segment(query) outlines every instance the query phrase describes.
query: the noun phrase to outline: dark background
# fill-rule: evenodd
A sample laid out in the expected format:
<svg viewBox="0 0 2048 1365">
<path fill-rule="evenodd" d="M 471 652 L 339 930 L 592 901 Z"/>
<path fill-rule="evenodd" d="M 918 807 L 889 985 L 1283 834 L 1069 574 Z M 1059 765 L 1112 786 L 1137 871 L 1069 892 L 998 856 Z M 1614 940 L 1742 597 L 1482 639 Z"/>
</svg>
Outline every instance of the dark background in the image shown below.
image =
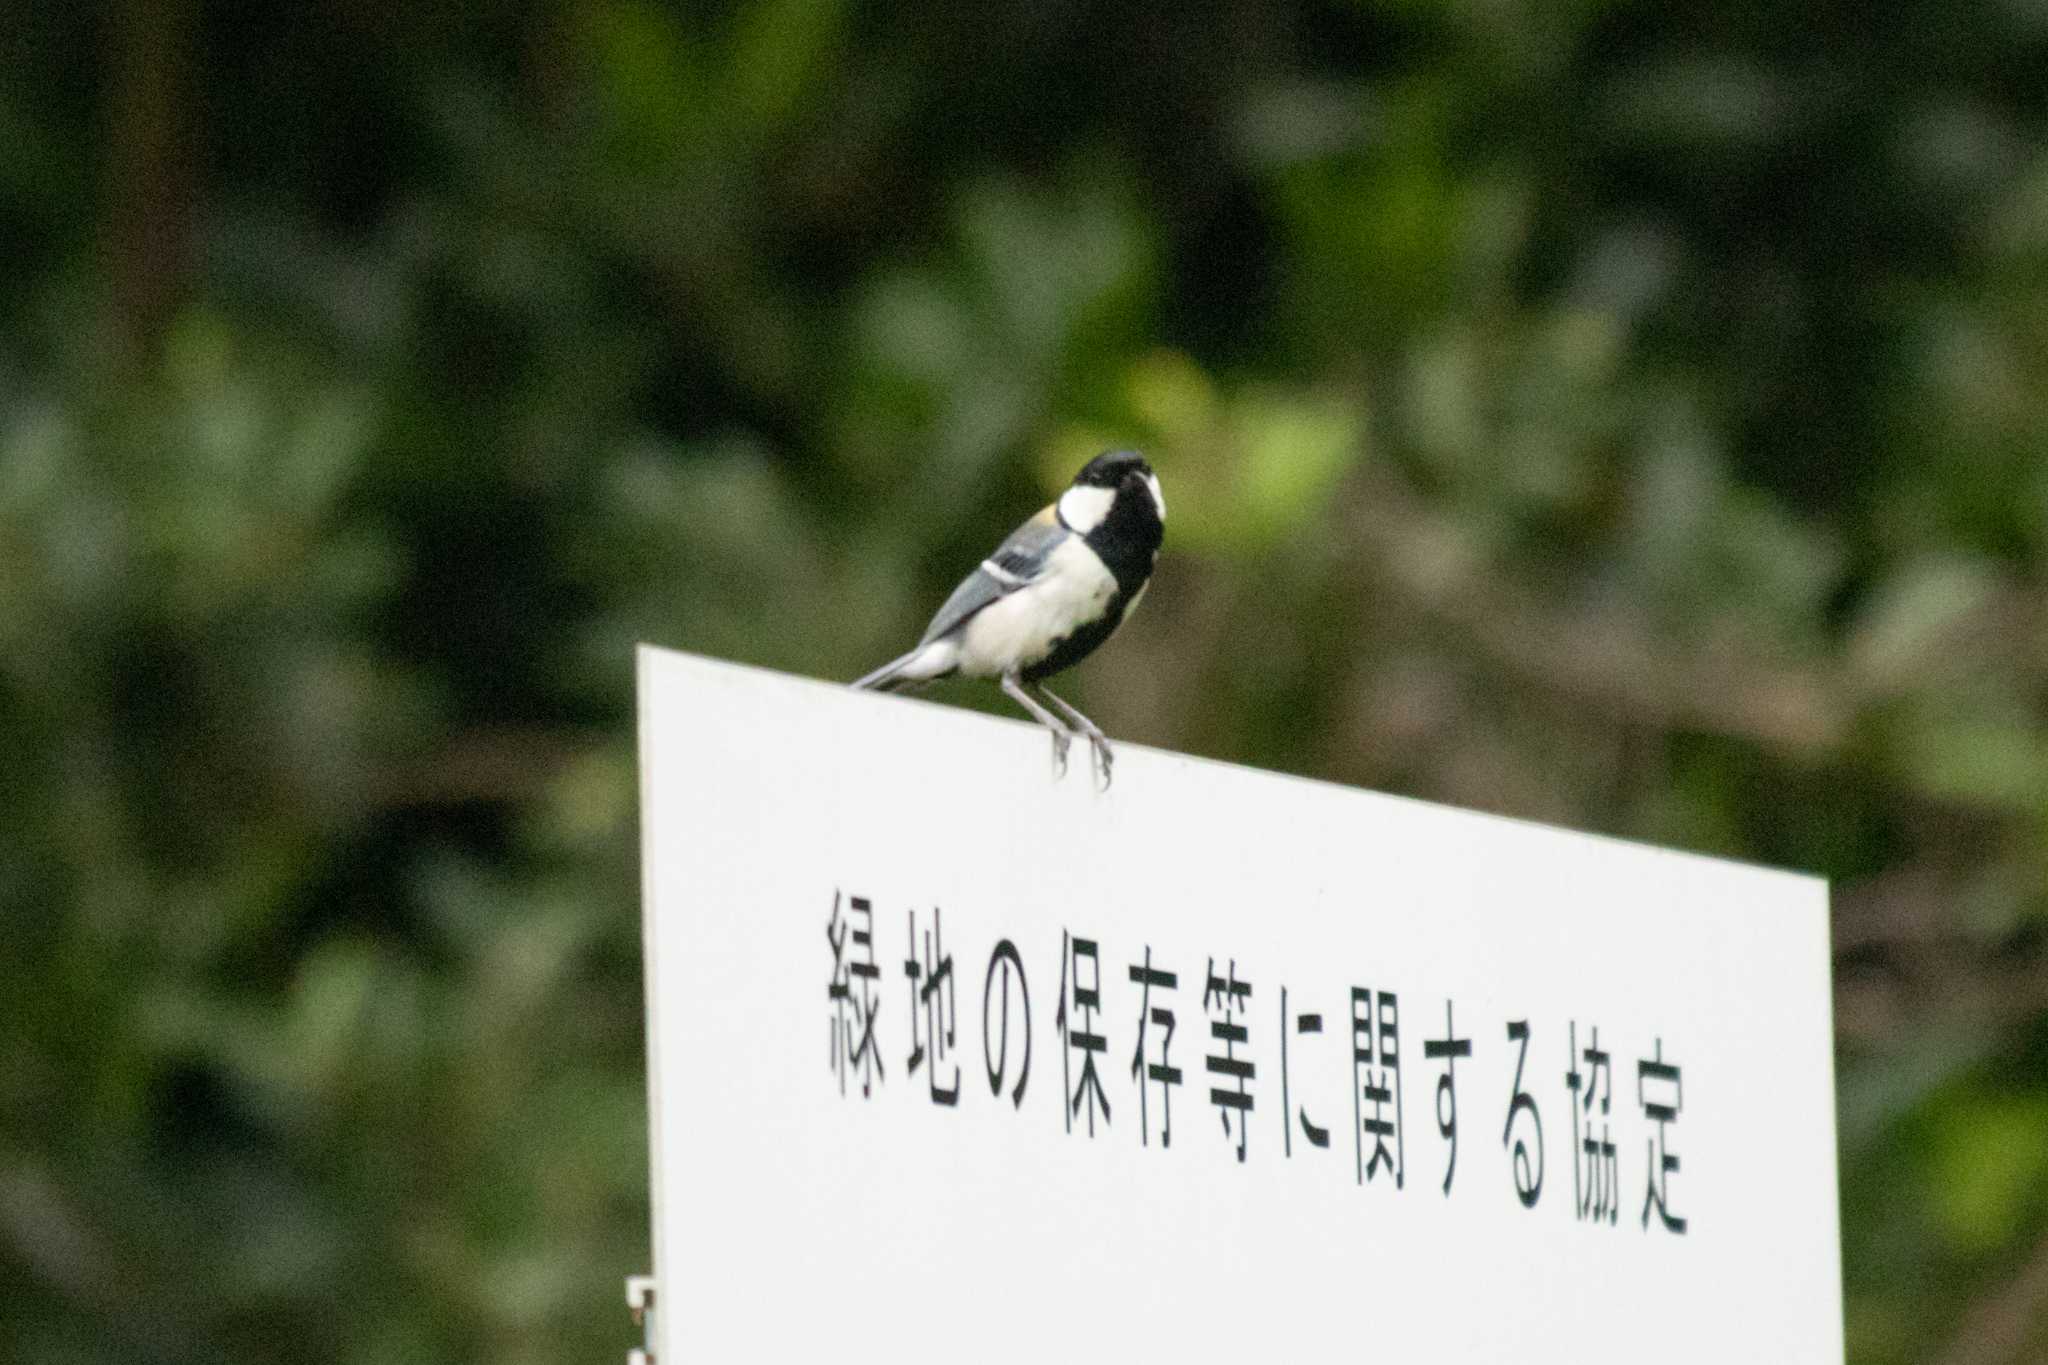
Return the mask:
<svg viewBox="0 0 2048 1365">
<path fill-rule="evenodd" d="M 1160 4 L 531 1 L 489 9 L 388 0 L 16 4 L 0 30 L 0 1355 L 37 1362 L 608 1360 L 630 1343 L 619 1281 L 647 1264 L 630 646 L 638 638 L 826 677 L 850 677 L 902 649 L 957 576 L 1103 445 L 1140 443 L 1162 470 L 1174 521 L 1146 610 L 1071 686 L 1113 736 L 1818 873 L 1834 880 L 1844 1268 L 1853 1363 L 2037 1361 L 2048 1348 L 2048 17 L 2040 0 L 1692 7 L 1615 0 Z"/>
</svg>

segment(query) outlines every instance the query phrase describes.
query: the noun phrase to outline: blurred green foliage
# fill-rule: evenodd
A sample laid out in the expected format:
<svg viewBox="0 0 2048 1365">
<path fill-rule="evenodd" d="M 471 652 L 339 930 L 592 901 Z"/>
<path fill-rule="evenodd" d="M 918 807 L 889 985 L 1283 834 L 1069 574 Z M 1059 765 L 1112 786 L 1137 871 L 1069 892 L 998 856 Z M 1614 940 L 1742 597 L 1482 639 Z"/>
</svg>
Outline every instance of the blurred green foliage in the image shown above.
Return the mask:
<svg viewBox="0 0 2048 1365">
<path fill-rule="evenodd" d="M 837 678 L 887 658 L 984 547 L 1104 444 L 1142 443 L 1162 470 L 1175 520 L 1147 610 L 1076 680 L 1086 710 L 1131 739 L 1826 874 L 1835 880 L 1844 1257 L 1852 1361 L 2022 1361 L 2048 1354 L 2048 91 L 2048 12 L 2038 2 L 1686 9 L 1619 0 L 1075 5 L 529 0 L 480 12 L 370 0 L 264 7 L 121 0 L 106 7 L 14 6 L 0 62 L 0 814 L 0 1354 L 36 1362 L 603 1360 L 627 1344 L 619 1277 L 647 1264 L 629 647 L 637 638 Z"/>
</svg>

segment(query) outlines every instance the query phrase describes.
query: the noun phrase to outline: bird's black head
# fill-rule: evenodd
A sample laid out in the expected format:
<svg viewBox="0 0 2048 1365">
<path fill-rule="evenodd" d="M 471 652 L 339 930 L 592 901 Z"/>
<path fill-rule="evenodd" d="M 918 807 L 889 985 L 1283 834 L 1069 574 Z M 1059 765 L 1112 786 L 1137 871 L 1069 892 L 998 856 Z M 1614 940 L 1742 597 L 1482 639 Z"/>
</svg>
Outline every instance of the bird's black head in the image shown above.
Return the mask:
<svg viewBox="0 0 2048 1365">
<path fill-rule="evenodd" d="M 1114 512 L 1120 521 L 1151 521 L 1163 528 L 1165 505 L 1159 481 L 1142 455 L 1134 450 L 1112 450 L 1095 457 L 1081 469 L 1059 503 L 1060 516 L 1068 528 L 1085 535 L 1095 532 Z"/>
<path fill-rule="evenodd" d="M 1134 474 L 1142 478 L 1151 474 L 1151 468 L 1141 454 L 1134 450 L 1112 450 L 1099 455 L 1087 463 L 1074 478 L 1074 485 L 1114 489 Z"/>
</svg>

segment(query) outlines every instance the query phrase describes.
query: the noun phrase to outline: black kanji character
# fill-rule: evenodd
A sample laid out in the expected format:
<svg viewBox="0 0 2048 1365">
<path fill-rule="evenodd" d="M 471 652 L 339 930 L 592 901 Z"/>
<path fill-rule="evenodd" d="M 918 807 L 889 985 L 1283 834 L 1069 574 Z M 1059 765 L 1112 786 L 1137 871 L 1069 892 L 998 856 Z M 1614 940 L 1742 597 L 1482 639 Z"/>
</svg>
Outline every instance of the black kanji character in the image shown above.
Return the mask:
<svg viewBox="0 0 2048 1365">
<path fill-rule="evenodd" d="M 1656 1039 L 1653 1059 L 1638 1059 L 1638 1098 L 1645 1115 L 1656 1124 L 1656 1136 L 1646 1142 L 1648 1165 L 1648 1180 L 1641 1221 L 1646 1230 L 1653 1205 L 1665 1230 L 1678 1234 L 1686 1233 L 1688 1220 L 1670 1213 L 1668 1178 L 1679 1170 L 1680 1158 L 1668 1150 L 1666 1127 L 1677 1120 L 1682 1109 L 1682 1078 L 1679 1066 L 1663 1060 L 1661 1038 Z M 1646 1081 L 1658 1085 L 1660 1098 L 1652 1099 L 1645 1092 Z"/>
<path fill-rule="evenodd" d="M 1170 1065 L 1169 1052 L 1175 1028 L 1175 1014 L 1167 1004 L 1153 1002 L 1152 992 L 1155 987 L 1164 992 L 1177 989 L 1177 974 L 1154 968 L 1148 944 L 1143 964 L 1131 964 L 1128 969 L 1131 982 L 1142 985 L 1136 1044 L 1132 1057 L 1131 1074 L 1138 1083 L 1141 1104 L 1140 1117 L 1141 1145 L 1149 1145 L 1149 1115 L 1147 1101 L 1147 1080 L 1158 1083 L 1162 1099 L 1162 1146 L 1171 1146 L 1170 1099 L 1171 1088 L 1182 1083 L 1182 1069 Z M 1164 1033 L 1159 1039 L 1157 1062 L 1145 1062 L 1145 1049 L 1151 1026 L 1163 1027 Z"/>
<path fill-rule="evenodd" d="M 850 914 L 841 919 L 842 894 L 836 890 L 826 937 L 833 954 L 833 971 L 827 994 L 833 1009 L 832 1069 L 839 1078 L 841 1093 L 845 1093 L 849 1071 L 859 1070 L 863 1097 L 869 1097 L 873 1085 L 886 1078 L 876 1035 L 878 1004 L 876 983 L 881 973 L 874 960 L 871 904 L 865 896 L 845 898 Z M 852 927 L 857 916 L 864 927 Z M 856 954 L 849 960 L 849 944 Z"/>
<path fill-rule="evenodd" d="M 1356 1179 L 1360 1185 L 1372 1180 L 1383 1165 L 1392 1172 L 1396 1189 L 1405 1187 L 1405 1137 L 1401 1120 L 1402 1108 L 1397 993 L 1352 987 L 1354 1135 Z M 1365 1138 L 1372 1138 L 1371 1157 L 1366 1156 Z"/>
<path fill-rule="evenodd" d="M 1565 1075 L 1573 1124 L 1574 1207 L 1576 1220 L 1614 1225 L 1619 1217 L 1618 1160 L 1610 1123 L 1613 1079 L 1610 1053 L 1599 1046 L 1597 1025 L 1592 1027 L 1589 1043 L 1582 1053 L 1576 1042 L 1576 1021 L 1571 1021 L 1568 1033 L 1568 1069 Z M 1581 1059 L 1586 1063 L 1587 1071 L 1578 1070 Z M 1593 1111 L 1596 1098 L 1599 1106 L 1597 1120 Z"/>
<path fill-rule="evenodd" d="M 1248 1041 L 1248 1025 L 1234 1021 L 1245 1016 L 1252 991 L 1250 984 L 1236 978 L 1234 958 L 1229 962 L 1224 977 L 1216 975 L 1212 957 L 1207 962 L 1204 1008 L 1210 1013 L 1211 1040 L 1224 1043 L 1222 1055 L 1210 1054 L 1205 1059 L 1206 1072 L 1235 1082 L 1234 1090 L 1213 1084 L 1210 1089 L 1211 1103 L 1217 1106 L 1225 1137 L 1231 1136 L 1235 1114 L 1237 1160 L 1242 1163 L 1246 1157 L 1249 1113 L 1256 1107 L 1248 1086 L 1255 1077 L 1255 1064 L 1237 1053 L 1238 1046 Z"/>
<path fill-rule="evenodd" d="M 929 1042 L 930 1064 L 926 1069 L 930 1099 L 936 1105 L 957 1106 L 960 1090 L 959 1065 L 953 1062 L 950 1085 L 941 1083 L 941 1068 L 947 1065 L 947 1052 L 954 1047 L 956 1035 L 956 1008 L 952 956 L 943 953 L 940 910 L 934 907 L 931 929 L 923 935 L 924 958 L 920 963 L 916 911 L 909 912 L 909 950 L 903 965 L 910 988 L 911 1033 L 914 1045 L 905 1068 L 911 1076 L 926 1062 Z"/>
<path fill-rule="evenodd" d="M 1073 1118 L 1086 1106 L 1089 1136 L 1094 1136 L 1096 1108 L 1100 1108 L 1105 1127 L 1110 1123 L 1111 1111 L 1097 1068 L 1097 1057 L 1106 1049 L 1106 1037 L 1095 1029 L 1094 1015 L 1100 1007 L 1100 974 L 1097 942 L 1073 937 L 1063 931 L 1061 998 L 1055 1021 L 1062 1038 L 1063 1083 L 1068 1089 L 1064 1109 L 1066 1129 L 1071 1134 Z M 1074 1082 L 1070 1073 L 1071 1054 L 1078 1049 L 1082 1054 L 1080 1082 Z M 1089 974 L 1088 985 L 1081 984 L 1082 962 L 1085 957 Z"/>
</svg>

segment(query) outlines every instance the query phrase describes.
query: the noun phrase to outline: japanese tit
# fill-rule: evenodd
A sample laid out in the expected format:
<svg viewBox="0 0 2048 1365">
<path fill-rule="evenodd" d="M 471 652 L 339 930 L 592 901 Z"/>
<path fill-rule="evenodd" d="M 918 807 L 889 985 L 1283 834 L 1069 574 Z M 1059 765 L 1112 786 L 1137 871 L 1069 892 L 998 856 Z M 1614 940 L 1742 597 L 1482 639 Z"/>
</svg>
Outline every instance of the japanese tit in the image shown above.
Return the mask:
<svg viewBox="0 0 2048 1365">
<path fill-rule="evenodd" d="M 1056 772 L 1065 772 L 1068 746 L 1076 733 L 1087 736 L 1104 791 L 1109 787 L 1113 753 L 1101 728 L 1042 686 L 1044 679 L 1083 660 L 1110 637 L 1144 594 L 1162 542 L 1165 505 L 1159 481 L 1139 452 L 1107 451 L 1087 463 L 1057 500 L 1015 530 L 947 599 L 914 649 L 851 684 L 858 689 L 900 690 L 950 676 L 997 679 L 1005 692 L 1051 732 Z M 1034 691 L 1065 714 L 1070 727 L 1041 705 Z"/>
</svg>

